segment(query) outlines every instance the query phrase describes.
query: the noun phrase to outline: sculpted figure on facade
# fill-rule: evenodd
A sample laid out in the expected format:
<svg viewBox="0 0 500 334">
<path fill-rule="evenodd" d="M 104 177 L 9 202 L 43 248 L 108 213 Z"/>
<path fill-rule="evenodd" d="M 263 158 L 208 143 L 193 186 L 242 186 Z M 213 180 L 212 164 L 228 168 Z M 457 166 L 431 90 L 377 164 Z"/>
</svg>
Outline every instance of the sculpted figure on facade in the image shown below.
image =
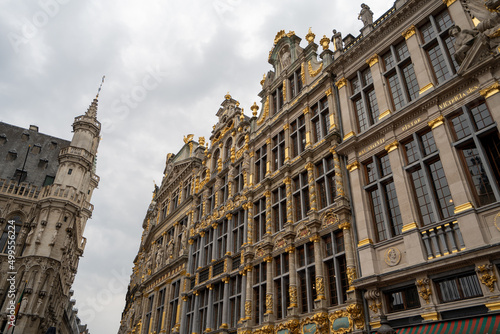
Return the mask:
<svg viewBox="0 0 500 334">
<path fill-rule="evenodd" d="M 500 45 L 500 0 L 461 0 L 464 6 L 473 18 L 477 19 L 479 22 L 473 30 L 480 33 L 481 33 L 483 41 L 488 45 L 490 49 L 494 49 Z"/>
<path fill-rule="evenodd" d="M 41 242 L 42 235 L 44 231 L 44 229 L 45 229 L 43 225 L 42 226 L 38 233 L 37 234 L 36 241 L 34 242 L 39 243 Z"/>
<path fill-rule="evenodd" d="M 57 228 L 53 233 L 51 238 L 50 245 L 54 245 L 57 237 L 58 232 Z"/>
<path fill-rule="evenodd" d="M 25 243 L 29 245 L 31 244 L 32 235 L 34 234 L 34 228 L 30 228 L 30 230 L 27 235 L 26 240 L 26 242 Z"/>
<path fill-rule="evenodd" d="M 456 61 L 460 65 L 466 57 L 467 53 L 474 43 L 475 39 L 479 32 L 472 30 L 465 30 L 467 29 L 462 30 L 459 26 L 452 26 L 449 31 L 450 35 L 455 38 L 455 42 L 454 46 L 456 51 L 454 56 Z"/>
<path fill-rule="evenodd" d="M 334 46 L 334 51 L 342 51 L 343 49 L 343 45 L 342 36 L 341 32 L 337 32 L 336 29 L 333 29 L 332 34 L 333 34 L 331 40 Z"/>
<path fill-rule="evenodd" d="M 180 251 L 180 255 L 184 255 L 186 253 L 187 247 L 186 243 L 187 239 L 187 228 L 183 225 L 181 225 L 182 230 L 181 231 L 181 240 Z"/>
<path fill-rule="evenodd" d="M 173 259 L 174 245 L 174 244 L 173 240 L 170 240 L 167 247 L 167 254 L 169 259 Z"/>
<path fill-rule="evenodd" d="M 361 8 L 362 8 L 358 16 L 358 19 L 362 21 L 365 27 L 369 25 L 373 24 L 373 12 L 371 11 L 369 6 L 363 3 L 362 5 L 361 3 Z"/>
</svg>

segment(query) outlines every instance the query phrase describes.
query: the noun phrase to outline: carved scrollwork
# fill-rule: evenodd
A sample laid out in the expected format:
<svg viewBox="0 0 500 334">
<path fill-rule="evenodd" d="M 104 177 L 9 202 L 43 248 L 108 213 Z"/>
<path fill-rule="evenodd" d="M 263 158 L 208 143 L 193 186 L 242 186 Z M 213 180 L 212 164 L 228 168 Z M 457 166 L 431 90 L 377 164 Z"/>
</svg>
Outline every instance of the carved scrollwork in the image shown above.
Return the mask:
<svg viewBox="0 0 500 334">
<path fill-rule="evenodd" d="M 486 265 L 481 265 L 477 267 L 477 271 L 480 276 L 480 280 L 482 284 L 483 284 L 488 288 L 490 292 L 493 292 L 495 287 L 495 283 L 497 279 L 492 269 L 493 269 L 491 264 L 484 264 Z"/>
<path fill-rule="evenodd" d="M 425 279 L 417 280 L 417 282 L 416 282 L 419 289 L 419 295 L 425 300 L 428 305 L 430 301 L 430 296 L 432 295 L 432 291 L 430 287 L 430 283 L 428 278 L 423 278 Z"/>
</svg>

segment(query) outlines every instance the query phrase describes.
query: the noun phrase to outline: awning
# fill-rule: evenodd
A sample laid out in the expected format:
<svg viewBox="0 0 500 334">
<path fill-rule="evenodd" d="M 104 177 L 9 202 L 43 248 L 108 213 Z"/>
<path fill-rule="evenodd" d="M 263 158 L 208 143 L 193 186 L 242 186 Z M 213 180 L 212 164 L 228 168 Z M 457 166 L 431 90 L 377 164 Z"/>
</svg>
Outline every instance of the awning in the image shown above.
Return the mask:
<svg viewBox="0 0 500 334">
<path fill-rule="evenodd" d="M 436 323 L 412 326 L 412 327 L 401 328 L 396 330 L 396 334 L 500 334 L 500 316 L 491 315 L 483 317 L 441 322 Z"/>
</svg>

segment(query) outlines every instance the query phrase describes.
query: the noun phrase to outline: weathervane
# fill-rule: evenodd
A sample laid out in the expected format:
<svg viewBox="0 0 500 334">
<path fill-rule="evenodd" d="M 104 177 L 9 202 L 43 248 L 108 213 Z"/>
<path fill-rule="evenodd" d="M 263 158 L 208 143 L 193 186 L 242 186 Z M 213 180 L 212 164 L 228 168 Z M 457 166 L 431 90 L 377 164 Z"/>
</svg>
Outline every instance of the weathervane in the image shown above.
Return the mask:
<svg viewBox="0 0 500 334">
<path fill-rule="evenodd" d="M 101 90 L 105 77 L 105 74 L 102 78 L 102 80 L 97 93 L 96 98 L 96 100 L 99 96 L 99 94 Z"/>
</svg>

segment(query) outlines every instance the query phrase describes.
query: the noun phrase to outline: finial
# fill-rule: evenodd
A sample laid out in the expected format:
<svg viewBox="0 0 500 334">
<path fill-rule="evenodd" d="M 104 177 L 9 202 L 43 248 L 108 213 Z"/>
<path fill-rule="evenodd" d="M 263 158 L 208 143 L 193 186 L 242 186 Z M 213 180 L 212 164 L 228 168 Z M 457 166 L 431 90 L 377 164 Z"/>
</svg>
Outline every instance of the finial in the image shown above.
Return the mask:
<svg viewBox="0 0 500 334">
<path fill-rule="evenodd" d="M 236 101 L 236 107 L 239 107 L 240 104 L 239 101 Z"/>
<path fill-rule="evenodd" d="M 306 36 L 306 40 L 307 40 L 309 44 L 313 43 L 315 38 L 315 34 L 313 33 L 312 32 L 311 27 L 309 27 L 308 34 Z"/>
<path fill-rule="evenodd" d="M 231 94 L 230 96 L 229 92 L 225 95 L 225 99 L 227 100 L 231 99 Z"/>
<path fill-rule="evenodd" d="M 244 108 L 241 108 L 240 121 L 243 122 L 244 120 Z"/>
<path fill-rule="evenodd" d="M 263 74 L 263 78 L 260 82 L 261 86 L 263 86 L 265 82 L 266 78 L 266 74 Z"/>
<path fill-rule="evenodd" d="M 256 103 L 255 101 L 254 104 L 249 108 L 253 111 L 252 112 L 253 117 L 256 117 L 257 116 L 257 112 L 259 108 L 257 104 Z"/>
<path fill-rule="evenodd" d="M 320 42 L 323 48 L 323 50 L 327 50 L 329 46 L 330 40 L 325 34 L 322 39 L 321 38 Z"/>
<path fill-rule="evenodd" d="M 105 75 L 103 75 L 102 80 L 97 93 L 96 95 L 96 99 L 98 98 L 102 87 L 103 83 L 105 79 Z"/>
</svg>

